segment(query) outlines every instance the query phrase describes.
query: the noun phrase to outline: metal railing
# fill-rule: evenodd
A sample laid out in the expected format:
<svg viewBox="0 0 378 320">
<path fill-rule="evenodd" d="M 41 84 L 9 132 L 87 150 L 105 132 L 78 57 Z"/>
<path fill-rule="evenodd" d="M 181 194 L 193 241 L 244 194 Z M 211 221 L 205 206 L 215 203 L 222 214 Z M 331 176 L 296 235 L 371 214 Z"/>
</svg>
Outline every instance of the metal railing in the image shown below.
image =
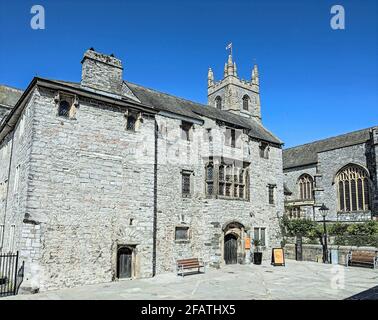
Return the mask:
<svg viewBox="0 0 378 320">
<path fill-rule="evenodd" d="M 19 253 L 18 251 L 15 253 L 0 253 L 0 297 L 3 297 L 17 294 L 20 286 L 23 280 L 24 274 L 24 261 L 18 269 L 19 260 Z"/>
</svg>

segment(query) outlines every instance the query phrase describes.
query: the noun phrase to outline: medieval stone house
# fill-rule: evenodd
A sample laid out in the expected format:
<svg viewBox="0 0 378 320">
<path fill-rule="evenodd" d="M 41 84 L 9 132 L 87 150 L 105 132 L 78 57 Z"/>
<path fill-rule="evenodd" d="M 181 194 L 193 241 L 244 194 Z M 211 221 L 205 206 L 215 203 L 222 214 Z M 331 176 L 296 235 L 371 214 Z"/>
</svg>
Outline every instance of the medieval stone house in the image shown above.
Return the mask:
<svg viewBox="0 0 378 320">
<path fill-rule="evenodd" d="M 287 149 L 283 151 L 283 161 L 285 188 L 285 211 L 289 218 L 308 218 L 318 221 L 323 219 L 318 210 L 323 203 L 329 208 L 327 220 L 345 222 L 355 222 L 373 219 L 378 216 L 378 184 L 377 180 L 378 170 L 378 127 L 373 127 Z"/>
<path fill-rule="evenodd" d="M 195 257 L 203 259 L 207 266 L 220 267 L 226 263 L 243 263 L 249 256 L 248 239 L 260 239 L 265 258 L 270 259 L 270 249 L 280 243 L 278 217 L 283 214 L 284 202 L 281 141 L 261 125 L 258 67 L 253 68 L 251 80 L 247 81 L 238 78 L 235 64 L 230 56 L 225 66 L 223 79 L 216 82 L 210 68 L 208 76 L 208 105 L 203 105 L 124 81 L 122 62 L 114 57 L 98 53 L 91 49 L 83 55 L 81 83 L 34 78 L 24 92 L 2 86 L 0 98 L 1 114 L 7 113 L 0 125 L 0 251 L 18 251 L 25 262 L 25 278 L 22 287 L 29 290 L 42 290 L 109 281 L 116 279 L 150 277 L 158 273 L 174 270 L 176 258 Z"/>
</svg>

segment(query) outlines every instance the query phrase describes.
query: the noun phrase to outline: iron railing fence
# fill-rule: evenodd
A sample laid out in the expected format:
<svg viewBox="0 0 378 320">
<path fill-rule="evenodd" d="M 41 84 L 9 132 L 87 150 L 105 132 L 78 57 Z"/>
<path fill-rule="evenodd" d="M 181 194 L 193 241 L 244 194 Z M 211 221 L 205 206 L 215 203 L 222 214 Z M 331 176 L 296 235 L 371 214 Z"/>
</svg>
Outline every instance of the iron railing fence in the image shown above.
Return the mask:
<svg viewBox="0 0 378 320">
<path fill-rule="evenodd" d="M 0 253 L 0 297 L 3 297 L 17 294 L 20 286 L 23 280 L 24 274 L 24 261 L 18 269 L 19 261 L 19 253 L 18 251 L 15 253 Z"/>
</svg>

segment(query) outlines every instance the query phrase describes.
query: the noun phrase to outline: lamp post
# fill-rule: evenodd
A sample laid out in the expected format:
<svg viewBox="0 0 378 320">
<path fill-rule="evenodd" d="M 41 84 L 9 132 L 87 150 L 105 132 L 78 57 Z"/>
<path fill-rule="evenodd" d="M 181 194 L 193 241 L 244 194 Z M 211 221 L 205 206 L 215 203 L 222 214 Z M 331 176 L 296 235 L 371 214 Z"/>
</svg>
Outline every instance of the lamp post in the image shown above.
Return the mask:
<svg viewBox="0 0 378 320">
<path fill-rule="evenodd" d="M 324 202 L 319 209 L 319 210 L 323 218 L 323 226 L 324 232 L 323 239 L 323 263 L 329 263 L 328 254 L 327 238 L 326 221 L 325 219 L 329 208 L 325 206 Z"/>
</svg>

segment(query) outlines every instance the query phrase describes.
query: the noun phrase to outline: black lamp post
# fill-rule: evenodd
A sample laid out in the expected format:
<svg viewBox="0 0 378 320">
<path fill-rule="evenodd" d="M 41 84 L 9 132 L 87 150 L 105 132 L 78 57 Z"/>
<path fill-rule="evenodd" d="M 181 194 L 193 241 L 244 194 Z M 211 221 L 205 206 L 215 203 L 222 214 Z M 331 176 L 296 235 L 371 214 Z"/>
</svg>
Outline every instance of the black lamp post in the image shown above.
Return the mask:
<svg viewBox="0 0 378 320">
<path fill-rule="evenodd" d="M 319 209 L 319 210 L 323 218 L 323 226 L 324 230 L 323 243 L 323 263 L 329 263 L 328 256 L 327 236 L 326 224 L 326 220 L 325 219 L 329 208 L 325 206 L 324 202 Z"/>
</svg>

